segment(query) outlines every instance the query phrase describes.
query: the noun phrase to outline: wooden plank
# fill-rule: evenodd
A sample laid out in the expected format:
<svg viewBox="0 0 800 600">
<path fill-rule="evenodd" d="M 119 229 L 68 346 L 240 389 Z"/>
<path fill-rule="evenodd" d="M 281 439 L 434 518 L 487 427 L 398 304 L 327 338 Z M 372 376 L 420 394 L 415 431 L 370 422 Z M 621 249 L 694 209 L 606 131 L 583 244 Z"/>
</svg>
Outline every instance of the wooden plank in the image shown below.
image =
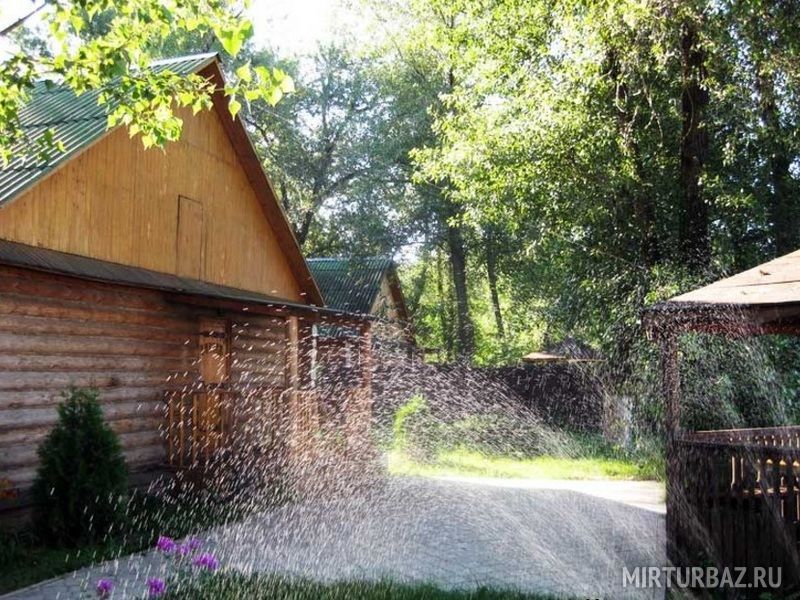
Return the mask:
<svg viewBox="0 0 800 600">
<path fill-rule="evenodd" d="M 63 389 L 55 388 L 41 390 L 27 389 L 19 391 L 0 391 L 0 409 L 5 410 L 21 408 L 47 407 L 56 405 L 63 400 Z M 164 392 L 165 387 L 170 387 L 169 382 L 160 382 L 154 385 L 137 387 L 107 388 L 102 390 L 101 399 L 104 403 L 125 402 L 147 402 L 160 400 Z"/>
<path fill-rule="evenodd" d="M 176 245 L 177 275 L 188 277 L 196 279 L 204 279 L 204 254 L 205 231 L 204 226 L 204 212 L 202 203 L 183 196 L 178 196 L 178 215 Z"/>
<path fill-rule="evenodd" d="M 107 307 L 112 306 L 130 310 L 134 309 L 149 310 L 165 310 L 174 314 L 176 308 L 166 303 L 162 291 L 84 280 L 74 277 L 45 273 L 34 270 L 0 266 L 0 288 L 4 294 L 15 294 L 85 303 Z"/>
<path fill-rule="evenodd" d="M 169 356 L 110 356 L 103 354 L 91 356 L 79 356 L 74 354 L 54 355 L 22 355 L 0 354 L 0 371 L 36 371 L 59 372 L 64 371 L 90 373 L 97 373 L 107 371 L 130 371 L 139 373 L 146 372 L 158 373 L 162 374 L 186 370 L 189 366 L 185 358 L 173 355 Z"/>
<path fill-rule="evenodd" d="M 174 326 L 155 327 L 124 322 L 111 324 L 89 320 L 80 320 L 64 318 L 53 318 L 19 315 L 6 315 L 0 314 L 0 332 L 17 333 L 23 331 L 27 334 L 46 335 L 83 335 L 115 338 L 120 337 L 136 339 L 161 340 L 171 341 L 188 340 L 190 336 L 189 327 L 181 327 L 183 320 L 179 320 Z"/>
<path fill-rule="evenodd" d="M 177 340 L 172 342 L 160 340 L 134 339 L 110 339 L 105 337 L 83 336 L 78 335 L 68 336 L 56 336 L 18 335 L 5 332 L 0 334 L 0 353 L 33 354 L 44 354 L 53 355 L 64 354 L 88 356 L 121 354 L 125 355 L 136 354 L 143 356 L 164 356 L 179 357 L 183 355 L 186 345 L 182 342 Z"/>
<path fill-rule="evenodd" d="M 38 464 L 38 444 L 28 444 L 6 449 L 6 452 L 0 452 L 0 470 L 7 470 L 29 466 L 34 466 Z M 118 436 L 123 453 L 145 448 L 158 447 L 162 446 L 162 438 L 158 430 L 149 430 L 151 431 L 123 432 Z"/>
<path fill-rule="evenodd" d="M 7 432 L 29 428 L 48 427 L 54 425 L 57 420 L 57 411 L 55 406 L 25 409 L 0 410 L 0 431 Z M 103 405 L 103 412 L 107 421 L 112 422 L 117 418 L 124 419 L 155 417 L 164 417 L 165 405 L 162 401 L 151 401 L 149 402 L 126 402 Z"/>
<path fill-rule="evenodd" d="M 171 322 L 176 333 L 187 336 L 194 332 L 194 327 L 191 332 L 187 326 L 189 320 L 182 316 L 167 313 L 136 311 L 136 312 L 83 304 L 68 304 L 39 299 L 32 303 L 32 296 L 23 296 L 8 294 L 0 294 L 0 315 L 27 316 L 56 319 L 66 319 L 89 322 L 116 324 L 140 325 L 145 327 L 164 328 L 169 328 Z"/>
</svg>

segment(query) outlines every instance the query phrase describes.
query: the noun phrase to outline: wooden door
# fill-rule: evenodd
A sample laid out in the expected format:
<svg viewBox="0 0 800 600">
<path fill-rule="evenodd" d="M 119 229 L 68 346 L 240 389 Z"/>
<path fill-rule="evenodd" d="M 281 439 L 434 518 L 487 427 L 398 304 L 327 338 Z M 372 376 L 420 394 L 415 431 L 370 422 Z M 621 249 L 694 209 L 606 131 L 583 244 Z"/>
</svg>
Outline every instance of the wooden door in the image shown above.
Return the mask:
<svg viewBox="0 0 800 600">
<path fill-rule="evenodd" d="M 202 279 L 204 275 L 204 219 L 202 203 L 179 195 L 178 202 L 178 217 L 176 249 L 177 259 L 177 275 L 198 279 Z"/>
<path fill-rule="evenodd" d="M 197 434 L 196 442 L 202 450 L 206 462 L 221 450 L 226 449 L 230 441 L 233 421 L 233 398 L 227 387 L 230 374 L 230 327 L 226 319 L 202 319 L 200 335 L 200 372 L 203 386 L 203 390 L 196 396 L 194 409 Z"/>
</svg>

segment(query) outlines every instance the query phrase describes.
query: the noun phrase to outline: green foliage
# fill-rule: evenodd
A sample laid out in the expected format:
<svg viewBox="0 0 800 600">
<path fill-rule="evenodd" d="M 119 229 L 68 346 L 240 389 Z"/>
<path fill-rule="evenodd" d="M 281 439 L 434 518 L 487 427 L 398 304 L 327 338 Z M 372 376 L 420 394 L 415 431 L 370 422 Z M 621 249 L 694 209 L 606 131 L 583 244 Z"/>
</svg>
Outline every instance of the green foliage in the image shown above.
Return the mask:
<svg viewBox="0 0 800 600">
<path fill-rule="evenodd" d="M 435 447 L 438 442 L 437 432 L 440 424 L 435 420 L 425 397 L 421 395 L 416 395 L 411 398 L 396 411 L 393 421 L 393 448 L 423 462 L 431 459 L 435 451 Z"/>
<path fill-rule="evenodd" d="M 4 570 L 15 563 L 20 557 L 22 553 L 21 546 L 17 536 L 18 535 L 0 530 L 0 570 Z"/>
<path fill-rule="evenodd" d="M 109 127 L 119 124 L 126 125 L 132 135 L 139 134 L 145 147 L 158 146 L 179 138 L 182 124 L 175 112 L 175 106 L 190 107 L 195 111 L 211 108 L 212 85 L 198 75 L 183 76 L 166 69 L 151 69 L 151 64 L 168 39 L 183 35 L 197 39 L 212 34 L 229 55 L 236 56 L 252 34 L 252 24 L 242 16 L 237 2 L 230 0 L 205 0 L 201 2 L 182 0 L 128 0 L 122 3 L 111 0 L 72 0 L 61 2 L 48 2 L 37 12 L 44 24 L 37 37 L 46 38 L 47 44 L 31 43 L 30 36 L 17 37 L 18 46 L 9 59 L 0 64 L 0 159 L 7 164 L 17 153 L 27 134 L 20 126 L 19 114 L 27 101 L 36 80 L 44 75 L 46 81 L 62 82 L 79 95 L 91 90 L 99 91 L 98 102 L 109 107 Z M 259 69 L 252 73 L 243 71 L 229 81 L 224 92 L 231 100 L 232 113 L 243 97 L 248 101 L 260 99 L 273 104 L 292 88 L 291 80 L 279 69 Z M 43 155 L 62 144 L 50 130 L 34 141 Z"/>
<path fill-rule="evenodd" d="M 258 68 L 278 68 L 290 74 L 296 85 L 296 92 L 274 107 L 262 102 L 249 103 L 246 119 L 285 210 L 305 251 L 312 255 L 390 255 L 408 239 L 415 227 L 410 218 L 417 191 L 408 185 L 411 170 L 406 156 L 416 142 L 421 123 L 426 122 L 425 105 L 409 106 L 416 99 L 400 65 L 395 64 L 388 68 L 375 56 L 367 56 L 343 42 L 321 46 L 312 54 L 296 58 L 278 56 L 269 51 L 245 52 L 243 56 Z"/>
<path fill-rule="evenodd" d="M 474 414 L 453 422 L 441 429 L 437 446 L 443 450 L 450 450 L 462 447 L 481 453 L 490 455 L 526 457 L 536 456 L 550 452 L 559 452 L 560 437 L 555 436 L 539 423 L 522 415 L 507 414 L 503 412 L 488 412 L 484 414 Z"/>
<path fill-rule="evenodd" d="M 606 441 L 597 434 L 580 434 L 550 429 L 529 415 L 502 408 L 473 413 L 454 420 L 435 416 L 423 395 L 415 395 L 395 412 L 392 428 L 393 438 L 390 447 L 390 471 L 396 474 L 415 475 L 440 475 L 444 474 L 468 476 L 581 479 L 585 478 L 646 479 L 665 480 L 664 448 L 655 438 L 639 435 L 630 447 L 624 448 Z"/>
<path fill-rule="evenodd" d="M 391 582 L 346 581 L 331 583 L 323 583 L 272 575 L 242 575 L 231 573 L 222 573 L 201 582 L 194 582 L 165 597 L 171 600 L 189 599 L 196 600 L 231 600 L 245 597 L 255 600 L 342 600 L 357 598 L 363 600 L 546 600 L 549 596 L 486 588 L 480 588 L 474 591 L 458 591 L 444 590 L 431 585 L 416 585 Z"/>
<path fill-rule="evenodd" d="M 800 395 L 798 385 L 800 374 L 796 368 L 800 346 L 795 338 L 763 337 L 734 340 L 704 335 L 692 335 L 683 337 L 681 345 L 681 359 L 683 410 L 682 418 L 687 428 L 702 430 L 774 426 L 796 424 L 800 415 Z"/>
<path fill-rule="evenodd" d="M 33 491 L 36 508 L 37 529 L 43 538 L 57 543 L 74 544 L 103 539 L 120 521 L 124 498 L 127 493 L 127 471 L 119 442 L 116 435 L 104 421 L 96 390 L 71 389 L 58 409 L 59 421 L 39 448 L 39 465 Z"/>
<path fill-rule="evenodd" d="M 623 449 L 609 444 L 598 438 L 566 434 L 558 436 L 558 443 L 552 440 L 545 447 L 541 446 L 526 454 L 473 443 L 469 439 L 459 443 L 438 445 L 433 457 L 425 462 L 419 461 L 398 450 L 393 450 L 389 456 L 389 472 L 395 475 L 428 476 L 490 477 L 518 479 L 563 479 L 567 480 L 598 479 L 665 480 L 665 463 L 663 446 L 653 440 L 640 439 L 633 449 Z M 459 432 L 463 428 L 454 428 L 453 433 Z"/>
<path fill-rule="evenodd" d="M 632 0 L 612 3 L 516 1 L 488 4 L 474 0 L 399 0 L 386 7 L 400 22 L 391 34 L 398 62 L 438 65 L 431 72 L 448 75 L 448 84 L 429 105 L 432 135 L 411 152 L 416 181 L 438 186 L 457 206 L 468 249 L 469 303 L 477 328 L 477 363 L 510 362 L 547 340 L 576 336 L 602 351 L 610 367 L 605 382 L 611 393 L 634 396 L 636 419 L 653 434 L 661 415 L 655 354 L 639 324 L 643 307 L 800 246 L 800 188 L 797 87 L 800 81 L 798 21 L 785 3 L 696 1 L 676 4 L 674 10 Z M 697 44 L 703 54 L 703 87 L 710 95 L 700 121 L 709 146 L 698 178 L 703 205 L 708 211 L 710 262 L 696 266 L 684 254 L 688 213 L 682 164 L 684 116 L 680 107 L 687 79 L 682 37 L 690 26 L 699 32 Z M 720 403 L 734 410 L 721 420 L 760 423 L 783 417 L 775 402 L 795 412 L 797 391 L 795 369 L 774 352 L 759 350 L 754 357 L 768 383 L 756 386 L 736 370 L 742 357 L 708 348 Z M 422 345 L 441 348 L 444 360 L 453 358 L 456 321 L 448 251 L 439 237 L 428 253 L 422 252 L 407 281 L 413 284 L 422 272 L 426 281 L 417 314 Z M 485 270 L 491 249 L 486 232 L 493 232 L 500 305 L 508 330 L 502 336 L 494 319 Z M 721 375 L 724 370 L 734 371 L 727 381 Z"/>
<path fill-rule="evenodd" d="M 489 455 L 461 448 L 456 450 L 443 451 L 438 454 L 435 461 L 428 463 L 418 463 L 398 453 L 391 453 L 389 460 L 389 471 L 393 475 L 427 477 L 464 477 L 517 479 L 594 480 L 654 480 L 652 473 L 643 469 L 633 460 L 621 458 L 595 457 L 567 458 L 556 456 L 541 456 L 524 458 L 511 456 Z"/>
</svg>

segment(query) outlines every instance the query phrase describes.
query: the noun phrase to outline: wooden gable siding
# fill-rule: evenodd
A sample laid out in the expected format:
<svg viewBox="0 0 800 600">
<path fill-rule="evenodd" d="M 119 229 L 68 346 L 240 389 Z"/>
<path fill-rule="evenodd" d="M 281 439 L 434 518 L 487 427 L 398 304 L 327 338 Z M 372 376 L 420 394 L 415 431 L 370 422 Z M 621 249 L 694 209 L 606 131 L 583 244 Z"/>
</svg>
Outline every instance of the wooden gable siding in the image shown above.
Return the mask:
<svg viewBox="0 0 800 600">
<path fill-rule="evenodd" d="M 301 288 L 250 184 L 216 111 L 206 111 L 194 116 L 184 109 L 181 113 L 184 124 L 182 140 L 168 145 L 165 151 L 157 149 L 144 150 L 138 138 L 130 139 L 124 127 L 115 130 L 19 198 L 0 209 L 0 238 L 177 275 L 199 275 L 202 280 L 266 294 L 293 301 L 302 301 Z M 181 231 L 179 225 L 180 196 L 196 202 L 201 213 L 189 216 L 202 219 L 202 251 L 194 253 L 199 264 L 188 265 L 178 252 L 192 246 L 179 236 L 192 228 Z"/>
<path fill-rule="evenodd" d="M 369 314 L 392 320 L 397 320 L 401 318 L 400 313 L 388 275 L 384 275 L 381 279 L 380 283 L 379 292 L 374 301 Z"/>
<path fill-rule="evenodd" d="M 18 489 L 27 489 L 33 480 L 37 463 L 37 447 L 57 421 L 56 407 L 69 386 L 94 387 L 99 390 L 105 418 L 118 434 L 130 469 L 135 472 L 146 466 L 166 463 L 162 429 L 165 391 L 187 389 L 197 383 L 198 346 L 197 319 L 191 310 L 168 302 L 160 292 L 90 282 L 7 267 L 0 267 L 0 432 L 0 473 Z"/>
</svg>

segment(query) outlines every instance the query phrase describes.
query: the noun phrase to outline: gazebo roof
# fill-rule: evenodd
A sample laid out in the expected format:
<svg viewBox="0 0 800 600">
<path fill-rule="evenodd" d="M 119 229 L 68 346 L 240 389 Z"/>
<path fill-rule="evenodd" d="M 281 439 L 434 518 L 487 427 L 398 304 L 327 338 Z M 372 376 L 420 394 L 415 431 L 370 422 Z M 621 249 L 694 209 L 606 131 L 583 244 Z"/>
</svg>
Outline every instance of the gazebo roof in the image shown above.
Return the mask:
<svg viewBox="0 0 800 600">
<path fill-rule="evenodd" d="M 673 298 L 669 302 L 741 305 L 777 305 L 795 302 L 800 303 L 800 250 L 798 250 L 722 280 Z"/>
<path fill-rule="evenodd" d="M 601 362 L 603 360 L 596 358 L 573 358 L 568 356 L 546 352 L 532 352 L 524 356 L 523 356 L 521 360 L 526 363 L 532 364 L 551 363 L 578 363 Z"/>
<path fill-rule="evenodd" d="M 522 357 L 523 362 L 532 364 L 555 363 L 603 362 L 598 352 L 587 344 L 577 339 L 568 337 L 557 344 L 547 346 L 544 350 L 530 353 Z"/>
<path fill-rule="evenodd" d="M 745 271 L 675 297 L 647 309 L 644 319 L 649 328 L 667 325 L 682 325 L 687 329 L 718 331 L 720 327 L 725 329 L 745 332 L 749 329 L 756 329 L 764 333 L 782 331 L 788 327 L 794 332 L 800 324 L 800 249 Z"/>
</svg>

